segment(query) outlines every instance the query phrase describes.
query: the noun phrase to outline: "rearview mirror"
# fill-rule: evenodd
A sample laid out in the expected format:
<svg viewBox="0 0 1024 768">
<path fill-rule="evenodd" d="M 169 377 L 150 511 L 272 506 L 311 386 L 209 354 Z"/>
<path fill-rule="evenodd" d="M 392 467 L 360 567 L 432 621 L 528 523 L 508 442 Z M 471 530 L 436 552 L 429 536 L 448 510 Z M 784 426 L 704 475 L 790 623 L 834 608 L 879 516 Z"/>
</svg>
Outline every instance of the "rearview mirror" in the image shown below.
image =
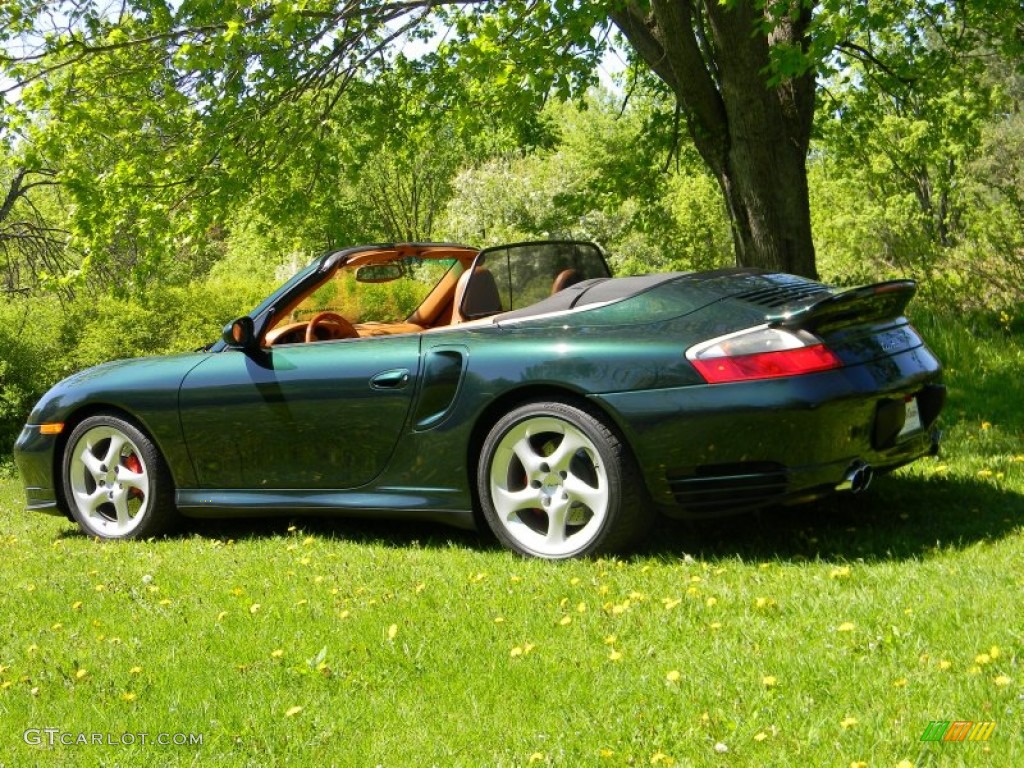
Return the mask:
<svg viewBox="0 0 1024 768">
<path fill-rule="evenodd" d="M 396 280 L 404 276 L 405 271 L 402 265 L 397 263 L 369 265 L 358 268 L 355 273 L 355 278 L 357 282 L 364 283 L 384 283 Z"/>
</svg>

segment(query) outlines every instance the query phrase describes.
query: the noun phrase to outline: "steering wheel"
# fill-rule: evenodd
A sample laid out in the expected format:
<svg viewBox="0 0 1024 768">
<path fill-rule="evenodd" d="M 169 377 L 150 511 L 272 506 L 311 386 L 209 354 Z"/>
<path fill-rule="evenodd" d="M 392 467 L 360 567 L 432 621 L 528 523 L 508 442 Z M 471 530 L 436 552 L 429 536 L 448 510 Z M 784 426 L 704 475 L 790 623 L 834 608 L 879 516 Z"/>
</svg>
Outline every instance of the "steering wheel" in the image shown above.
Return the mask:
<svg viewBox="0 0 1024 768">
<path fill-rule="evenodd" d="M 339 314 L 328 311 L 324 311 L 317 314 L 308 321 L 305 332 L 305 341 L 308 343 L 321 340 L 316 337 L 316 329 L 318 325 L 328 323 L 334 327 L 329 330 L 329 340 L 352 338 L 358 338 L 358 333 L 352 323 Z"/>
</svg>

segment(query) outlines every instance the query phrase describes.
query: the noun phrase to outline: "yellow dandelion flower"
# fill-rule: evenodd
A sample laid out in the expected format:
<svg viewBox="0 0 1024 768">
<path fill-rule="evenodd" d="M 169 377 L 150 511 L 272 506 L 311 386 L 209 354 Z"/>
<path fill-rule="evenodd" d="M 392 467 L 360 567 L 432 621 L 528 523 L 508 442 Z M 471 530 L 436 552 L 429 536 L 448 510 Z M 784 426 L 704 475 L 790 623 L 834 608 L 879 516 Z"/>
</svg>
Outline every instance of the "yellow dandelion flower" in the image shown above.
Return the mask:
<svg viewBox="0 0 1024 768">
<path fill-rule="evenodd" d="M 416 585 L 414 589 L 415 593 L 420 593 L 424 591 L 426 587 L 426 583 L 420 583 Z"/>
<path fill-rule="evenodd" d="M 133 692 L 125 692 L 121 694 L 121 699 L 126 702 L 130 702 L 136 700 L 137 694 Z"/>
<path fill-rule="evenodd" d="M 496 616 L 492 621 L 496 624 L 501 624 L 505 622 L 505 621 L 504 617 L 500 616 Z"/>
<path fill-rule="evenodd" d="M 84 678 L 88 675 L 88 670 L 81 668 L 76 671 L 75 675 L 76 679 L 80 680 Z"/>
<path fill-rule="evenodd" d="M 260 611 L 261 607 L 261 603 L 255 603 L 250 606 L 249 610 L 250 614 L 254 615 Z"/>
<path fill-rule="evenodd" d="M 991 658 L 989 654 L 984 653 L 978 654 L 975 658 L 975 663 L 981 666 L 985 665 L 991 662 Z"/>
<path fill-rule="evenodd" d="M 316 538 L 312 536 L 308 536 L 303 542 L 303 546 L 308 546 L 314 543 Z"/>
<path fill-rule="evenodd" d="M 771 688 L 777 685 L 777 677 L 770 675 L 762 677 L 762 684 L 767 688 Z"/>
<path fill-rule="evenodd" d="M 992 426 L 991 422 L 987 421 L 983 421 L 981 424 L 981 429 L 984 431 L 990 430 Z"/>
<path fill-rule="evenodd" d="M 599 751 L 599 756 L 604 759 L 607 759 L 615 756 L 615 751 L 607 748 L 600 748 Z"/>
<path fill-rule="evenodd" d="M 611 588 L 607 585 L 602 584 L 598 589 L 598 593 L 603 596 L 608 594 Z"/>
<path fill-rule="evenodd" d="M 675 759 L 665 753 L 658 751 L 650 758 L 650 765 L 664 765 L 669 766 L 674 765 Z"/>
<path fill-rule="evenodd" d="M 948 669 L 953 665 L 949 660 L 941 659 L 938 663 L 939 669 L 944 670 Z"/>
<path fill-rule="evenodd" d="M 1012 683 L 1012 679 L 1005 675 L 998 675 L 993 681 L 995 685 L 1002 687 L 1008 686 Z"/>
<path fill-rule="evenodd" d="M 513 575 L 510 577 L 510 581 L 514 583 L 518 583 L 522 581 L 521 577 L 517 575 Z"/>
<path fill-rule="evenodd" d="M 722 623 L 718 621 L 714 621 L 709 624 L 709 628 L 714 629 L 719 629 L 722 627 Z"/>
<path fill-rule="evenodd" d="M 771 598 L 763 597 L 758 597 L 755 601 L 755 608 L 760 609 L 774 608 L 777 604 L 775 600 Z"/>
<path fill-rule="evenodd" d="M 717 598 L 713 597 L 708 597 L 706 600 L 706 606 L 708 607 L 712 607 L 716 605 L 718 601 Z"/>
<path fill-rule="evenodd" d="M 768 738 L 768 734 L 762 731 L 754 735 L 753 739 L 757 742 L 762 742 Z"/>
<path fill-rule="evenodd" d="M 613 648 L 609 654 L 608 659 L 613 662 L 618 662 L 622 660 L 623 654 L 617 650 Z"/>
<path fill-rule="evenodd" d="M 339 612 L 338 617 L 340 619 L 345 619 L 349 618 L 350 614 L 350 610 L 343 610 Z"/>
<path fill-rule="evenodd" d="M 55 631 L 59 630 L 63 627 L 62 623 L 58 622 L 51 625 L 51 631 Z"/>
<path fill-rule="evenodd" d="M 851 573 L 851 569 L 848 565 L 834 568 L 830 572 L 830 578 L 839 579 L 848 578 Z"/>
<path fill-rule="evenodd" d="M 611 645 L 615 643 L 617 639 L 617 635 L 612 634 L 605 637 L 603 641 L 605 645 Z"/>
<path fill-rule="evenodd" d="M 692 575 L 690 578 L 690 582 L 694 584 L 699 583 L 703 581 L 702 577 L 698 575 Z"/>
<path fill-rule="evenodd" d="M 858 724 L 858 720 L 856 718 L 848 716 L 843 719 L 840 724 L 843 729 L 848 729 Z"/>
<path fill-rule="evenodd" d="M 235 587 L 228 592 L 234 596 L 238 597 L 244 595 L 244 590 L 240 587 Z"/>
<path fill-rule="evenodd" d="M 511 657 L 515 658 L 523 655 L 523 648 L 519 646 L 511 648 L 510 655 Z"/>
<path fill-rule="evenodd" d="M 670 670 L 666 675 L 666 680 L 670 683 L 677 683 L 681 678 L 681 673 L 677 670 Z"/>
<path fill-rule="evenodd" d="M 393 624 L 388 627 L 387 632 L 387 636 L 389 640 L 394 640 L 398 633 L 398 629 L 399 629 L 397 624 Z"/>
<path fill-rule="evenodd" d="M 985 468 L 977 472 L 977 476 L 985 478 L 993 476 L 992 470 Z"/>
<path fill-rule="evenodd" d="M 998 647 L 993 645 L 990 649 L 988 653 L 991 659 L 995 660 L 1000 657 L 1001 652 Z"/>
<path fill-rule="evenodd" d="M 103 592 L 106 588 L 106 587 L 103 583 L 95 585 L 94 590 L 94 591 L 99 592 Z"/>
<path fill-rule="evenodd" d="M 309 565 L 312 559 L 308 557 L 304 557 L 299 560 L 300 565 Z"/>
<path fill-rule="evenodd" d="M 170 605 L 172 602 L 172 600 L 168 598 L 164 598 L 159 601 L 159 605 L 164 606 Z"/>
<path fill-rule="evenodd" d="M 524 655 L 528 655 L 535 647 L 535 645 L 529 642 L 526 642 L 523 647 L 523 651 Z"/>
<path fill-rule="evenodd" d="M 74 612 L 80 610 L 83 604 L 82 601 L 77 601 L 72 604 L 71 608 Z"/>
<path fill-rule="evenodd" d="M 543 753 L 535 752 L 530 755 L 528 759 L 528 763 L 531 764 L 544 761 L 546 757 Z"/>
<path fill-rule="evenodd" d="M 844 622 L 837 627 L 837 631 L 842 632 L 849 632 L 855 630 L 855 624 L 851 622 Z"/>
<path fill-rule="evenodd" d="M 135 675 L 140 674 L 143 670 L 144 669 L 140 666 L 135 665 L 137 666 L 134 666 L 129 670 L 129 674 L 131 674 Z"/>
<path fill-rule="evenodd" d="M 566 615 L 560 619 L 558 623 L 562 626 L 566 626 L 572 623 L 572 616 Z"/>
<path fill-rule="evenodd" d="M 868 768 L 868 763 L 861 761 L 851 761 L 849 768 Z"/>
<path fill-rule="evenodd" d="M 285 713 L 285 717 L 292 717 L 302 712 L 304 707 L 296 705 L 289 708 Z"/>
<path fill-rule="evenodd" d="M 670 610 L 678 606 L 682 602 L 681 598 L 666 598 L 661 599 L 666 610 Z"/>
<path fill-rule="evenodd" d="M 892 684 L 894 688 L 895 687 L 900 688 L 908 686 L 908 678 L 904 677 L 894 681 Z"/>
<path fill-rule="evenodd" d="M 691 597 L 699 595 L 699 589 L 695 586 L 691 586 L 687 588 L 686 594 Z"/>
<path fill-rule="evenodd" d="M 896 768 L 915 768 L 914 763 L 907 759 L 902 759 L 896 766 Z"/>
<path fill-rule="evenodd" d="M 276 649 L 271 652 L 271 657 L 276 658 L 281 658 L 284 654 L 284 649 Z"/>
</svg>

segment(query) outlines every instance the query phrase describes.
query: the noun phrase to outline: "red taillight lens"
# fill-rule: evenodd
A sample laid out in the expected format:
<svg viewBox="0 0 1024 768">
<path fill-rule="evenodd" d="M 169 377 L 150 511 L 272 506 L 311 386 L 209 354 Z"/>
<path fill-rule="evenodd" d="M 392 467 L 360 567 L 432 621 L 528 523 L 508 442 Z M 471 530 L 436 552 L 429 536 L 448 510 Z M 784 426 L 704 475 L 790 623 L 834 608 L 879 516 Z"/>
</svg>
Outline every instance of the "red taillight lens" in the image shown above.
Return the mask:
<svg viewBox="0 0 1024 768">
<path fill-rule="evenodd" d="M 824 345 L 820 339 L 805 331 L 793 331 L 761 326 L 714 339 L 691 348 L 686 356 L 707 382 L 712 384 L 794 376 L 840 368 L 843 364 L 836 355 Z"/>
<path fill-rule="evenodd" d="M 693 364 L 708 383 L 722 383 L 792 376 L 828 370 L 841 367 L 842 362 L 822 344 L 804 348 L 746 355 L 735 357 L 722 357 L 703 360 L 692 360 Z"/>
</svg>

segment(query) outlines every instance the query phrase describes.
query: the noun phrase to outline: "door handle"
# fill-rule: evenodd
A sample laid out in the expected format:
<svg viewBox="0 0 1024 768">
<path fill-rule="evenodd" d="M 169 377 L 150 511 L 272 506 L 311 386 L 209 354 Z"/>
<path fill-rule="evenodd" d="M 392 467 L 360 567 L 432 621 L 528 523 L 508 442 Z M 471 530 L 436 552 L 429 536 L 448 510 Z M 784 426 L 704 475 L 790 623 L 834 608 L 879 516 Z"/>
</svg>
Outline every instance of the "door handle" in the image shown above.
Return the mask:
<svg viewBox="0 0 1024 768">
<path fill-rule="evenodd" d="M 391 389 L 400 389 L 405 387 L 410 381 L 410 374 L 409 369 L 394 369 L 382 372 L 377 374 L 370 379 L 370 384 L 371 388 L 380 390 Z"/>
</svg>

